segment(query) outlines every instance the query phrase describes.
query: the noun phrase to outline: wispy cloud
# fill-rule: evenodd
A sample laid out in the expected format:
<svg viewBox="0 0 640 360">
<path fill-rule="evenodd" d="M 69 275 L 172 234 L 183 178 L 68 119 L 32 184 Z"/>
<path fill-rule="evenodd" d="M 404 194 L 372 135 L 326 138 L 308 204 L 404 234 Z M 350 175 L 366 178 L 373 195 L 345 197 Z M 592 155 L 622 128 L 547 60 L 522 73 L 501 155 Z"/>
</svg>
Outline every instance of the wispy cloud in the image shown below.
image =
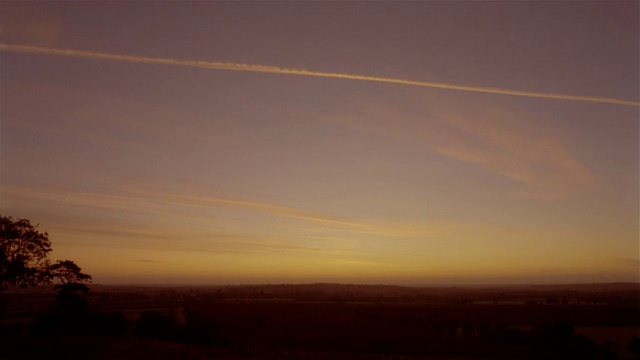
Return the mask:
<svg viewBox="0 0 640 360">
<path fill-rule="evenodd" d="M 366 110 L 356 111 L 352 114 L 339 114 L 328 120 L 355 131 L 392 137 L 402 142 L 418 142 L 443 156 L 463 162 L 475 164 L 498 176 L 506 178 L 522 185 L 523 189 L 514 194 L 519 197 L 543 199 L 561 199 L 583 191 L 588 191 L 598 184 L 598 179 L 587 166 L 582 163 L 565 147 L 558 141 L 545 135 L 534 127 L 537 121 L 503 107 L 484 104 L 479 105 L 467 104 L 463 107 L 450 105 L 446 99 L 430 96 L 422 106 L 422 113 L 417 113 L 416 108 L 412 111 L 381 109 L 375 105 L 366 107 Z"/>
<path fill-rule="evenodd" d="M 184 66 L 220 70 L 257 72 L 344 79 L 362 81 L 388 83 L 433 88 L 460 91 L 550 99 L 603 103 L 639 107 L 640 103 L 632 101 L 610 98 L 572 95 L 566 94 L 542 93 L 527 91 L 486 87 L 423 81 L 351 74 L 324 72 L 300 69 L 291 69 L 264 65 L 175 59 L 148 57 L 85 51 L 69 49 L 53 48 L 14 44 L 0 44 L 0 51 L 19 53 L 24 53 L 63 56 L 82 58 L 89 58 L 136 63 L 158 64 Z"/>
<path fill-rule="evenodd" d="M 256 201 L 228 198 L 208 196 L 199 196 L 159 193 L 157 193 L 151 196 L 159 197 L 180 205 L 191 206 L 229 206 L 250 209 L 277 216 L 287 217 L 306 221 L 357 228 L 366 227 L 366 225 L 359 223 L 350 221 L 334 215 L 325 214 L 310 210 Z"/>
<path fill-rule="evenodd" d="M 162 213 L 166 208 L 161 204 L 169 204 L 174 206 L 191 207 L 231 207 L 247 209 L 274 216 L 292 218 L 304 221 L 354 228 L 367 228 L 366 224 L 350 221 L 341 217 L 311 210 L 251 200 L 199 195 L 186 195 L 174 193 L 139 191 L 117 194 L 110 194 L 90 192 L 60 191 L 51 191 L 15 186 L 5 186 L 2 191 L 4 196 L 25 197 L 47 202 L 52 202 L 62 205 L 66 205 L 99 208 L 114 210 L 123 210 L 129 212 L 149 212 Z"/>
<path fill-rule="evenodd" d="M 162 261 L 146 259 L 139 259 L 136 261 L 140 262 L 147 263 L 162 263 Z"/>
<path fill-rule="evenodd" d="M 136 213 L 147 213 L 166 214 L 168 205 L 180 207 L 196 207 L 200 208 L 229 207 L 244 209 L 272 216 L 290 218 L 307 222 L 318 223 L 356 229 L 369 229 L 366 223 L 355 222 L 339 216 L 315 211 L 282 205 L 250 200 L 201 195 L 188 195 L 159 191 L 151 192 L 144 190 L 133 191 L 117 194 L 108 194 L 89 192 L 55 191 L 15 186 L 4 186 L 2 192 L 4 197 L 10 199 L 14 197 L 35 199 L 41 201 L 71 206 L 98 208 Z"/>
<path fill-rule="evenodd" d="M 29 199 L 48 204 L 55 204 L 61 206 L 82 207 L 86 208 L 122 211 L 128 213 L 151 213 L 160 214 L 165 212 L 159 207 L 148 199 L 144 199 L 136 196 L 99 193 L 91 192 L 82 192 L 59 190 L 46 190 L 20 186 L 14 186 L 6 185 L 2 187 L 2 196 L 5 201 L 19 201 Z"/>
<path fill-rule="evenodd" d="M 462 271 L 491 271 L 495 258 L 502 259 L 496 268 L 526 262 L 536 258 L 545 263 L 550 246 L 541 246 L 542 251 L 520 252 L 522 244 L 552 242 L 562 238 L 539 229 L 531 229 L 461 221 L 408 221 L 354 220 L 307 210 L 262 202 L 190 195 L 167 194 L 157 190 L 151 192 L 123 195 L 45 191 L 25 188 L 2 187 L 3 202 L 35 203 L 40 208 L 54 210 L 59 206 L 67 207 L 65 218 L 49 219 L 50 223 L 43 224 L 55 240 L 57 252 L 61 249 L 75 249 L 99 258 L 104 251 L 123 255 L 131 262 L 142 260 L 165 260 L 177 267 L 177 259 L 188 262 L 197 256 L 203 269 L 211 259 L 225 260 L 230 265 L 237 259 L 265 270 L 282 259 L 298 264 L 310 261 L 309 268 L 317 268 L 326 271 L 383 271 L 406 275 L 455 269 Z M 239 222 L 231 224 L 226 222 L 216 223 L 216 216 L 211 215 L 213 210 L 222 215 L 230 213 L 234 216 L 241 215 Z M 266 227 L 256 220 L 255 214 L 269 216 Z M 271 233 L 270 228 L 282 225 L 287 228 Z M 149 218 L 145 217 L 145 211 L 157 211 Z M 86 218 L 82 217 L 83 213 L 94 214 Z M 286 219 L 299 221 L 293 224 Z M 242 211 L 253 213 L 245 216 Z"/>
<path fill-rule="evenodd" d="M 626 269 L 635 269 L 636 272 L 640 272 L 640 258 L 616 258 L 611 261 L 616 265 L 620 266 Z"/>
<path fill-rule="evenodd" d="M 162 225 L 139 222 L 132 226 L 113 221 L 106 224 L 89 222 L 79 226 L 65 222 L 57 222 L 47 230 L 61 240 L 56 240 L 56 244 L 74 244 L 72 246 L 122 248 L 159 251 L 180 251 L 219 254 L 233 254 L 262 253 L 267 254 L 280 253 L 312 254 L 322 256 L 344 256 L 352 253 L 351 248 L 343 244 L 337 244 L 333 242 L 330 247 L 323 244 L 315 245 L 311 242 L 285 236 L 240 235 L 235 233 L 214 231 L 195 227 L 188 229 L 170 227 Z M 179 222 L 183 219 L 175 219 Z"/>
<path fill-rule="evenodd" d="M 449 142 L 437 145 L 436 150 L 442 155 L 462 161 L 478 164 L 490 171 L 524 185 L 525 189 L 517 193 L 518 196 L 548 199 L 563 198 L 575 193 L 591 189 L 597 182 L 596 178 L 588 168 L 577 160 L 566 148 L 554 140 L 545 138 L 539 134 L 528 132 L 516 126 L 521 122 L 517 115 L 503 108 L 485 108 L 473 115 L 451 113 L 440 118 L 457 134 Z"/>
<path fill-rule="evenodd" d="M 183 217 L 184 208 L 201 208 L 217 209 L 234 208 L 277 218 L 292 219 L 307 223 L 313 227 L 304 227 L 312 238 L 319 236 L 314 225 L 318 225 L 335 230 L 344 235 L 369 235 L 385 238 L 408 239 L 421 239 L 450 236 L 469 226 L 458 222 L 408 222 L 373 219 L 366 221 L 311 210 L 252 200 L 200 195 L 186 195 L 161 191 L 140 190 L 117 194 L 108 194 L 85 192 L 43 190 L 13 186 L 5 186 L 2 190 L 3 198 L 7 201 L 30 202 L 35 201 L 41 204 L 52 204 L 58 206 L 68 206 L 80 209 L 89 209 L 115 211 L 121 216 L 129 214 L 137 218 L 149 215 L 169 219 L 175 216 Z M 89 232 L 106 236 L 133 237 L 140 239 L 172 239 L 181 235 L 173 231 L 164 231 L 135 228 L 118 229 L 113 227 L 85 228 L 76 225 L 68 230 L 79 232 Z M 260 241 L 260 246 L 268 246 L 268 242 Z"/>
</svg>

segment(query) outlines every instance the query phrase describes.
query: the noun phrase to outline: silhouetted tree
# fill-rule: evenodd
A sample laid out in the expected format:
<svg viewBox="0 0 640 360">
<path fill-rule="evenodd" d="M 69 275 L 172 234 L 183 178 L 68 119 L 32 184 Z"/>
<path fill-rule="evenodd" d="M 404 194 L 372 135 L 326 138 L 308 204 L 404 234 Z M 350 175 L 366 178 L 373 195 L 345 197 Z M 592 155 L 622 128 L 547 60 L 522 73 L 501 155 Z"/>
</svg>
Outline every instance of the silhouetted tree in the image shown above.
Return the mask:
<svg viewBox="0 0 640 360">
<path fill-rule="evenodd" d="M 83 282 L 91 281 L 91 276 L 81 272 L 81 268 L 72 261 L 63 259 L 48 267 L 46 275 L 47 281 L 57 283 L 54 287 L 58 292 L 55 297 L 57 301 L 50 310 L 34 322 L 31 329 L 32 333 L 42 335 L 48 334 L 81 335 L 87 335 L 104 331 L 109 332 L 108 328 L 102 329 L 110 324 L 104 321 L 109 318 L 101 315 L 92 315 L 86 298 L 89 288 Z"/>
<path fill-rule="evenodd" d="M 86 296 L 89 291 L 89 287 L 82 282 L 91 282 L 91 276 L 81 272 L 81 268 L 71 260 L 61 260 L 54 264 L 49 266 L 47 275 L 52 282 L 57 283 L 54 287 L 58 292 L 55 297 L 58 302 L 57 311 L 65 313 L 67 317 L 80 316 L 86 316 L 89 308 Z"/>
<path fill-rule="evenodd" d="M 28 219 L 16 219 L 0 215 L 0 292 L 10 285 L 16 285 L 21 287 L 34 286 L 41 284 L 58 283 L 55 287 L 58 291 L 56 297 L 59 302 L 59 314 L 77 314 L 88 311 L 88 306 L 85 296 L 90 289 L 83 282 L 90 282 L 91 276 L 81 272 L 80 267 L 70 260 L 63 260 L 51 265 L 47 258 L 48 254 L 52 251 L 48 233 L 37 230 L 37 225 L 32 225 Z M 3 301 L 4 297 L 0 297 L 0 312 L 4 311 Z"/>
<path fill-rule="evenodd" d="M 37 225 L 33 225 L 26 219 L 14 219 L 0 215 L 0 289 L 4 289 L 9 285 L 17 285 L 22 287 L 33 286 L 47 282 L 48 265 L 49 265 L 47 258 L 49 252 L 51 252 L 51 244 L 48 238 L 48 232 L 41 232 L 37 230 Z"/>
<path fill-rule="evenodd" d="M 57 279 L 60 283 L 54 286 L 61 291 L 68 291 L 75 292 L 80 291 L 86 295 L 89 289 L 86 285 L 82 284 L 85 282 L 91 282 L 92 278 L 90 275 L 81 272 L 81 268 L 71 260 L 60 260 L 54 264 L 49 266 L 47 275 L 53 280 Z"/>
<path fill-rule="evenodd" d="M 91 276 L 81 272 L 81 268 L 71 260 L 61 260 L 51 266 L 47 258 L 52 249 L 47 232 L 41 232 L 37 230 L 37 225 L 32 225 L 28 219 L 14 219 L 0 215 L 0 290 L 10 285 L 17 285 L 22 287 L 33 286 L 40 284 L 47 284 L 57 279 L 61 283 L 56 285 L 56 289 L 67 289 L 71 291 L 81 291 L 86 294 L 88 287 L 82 283 L 91 281 Z"/>
</svg>

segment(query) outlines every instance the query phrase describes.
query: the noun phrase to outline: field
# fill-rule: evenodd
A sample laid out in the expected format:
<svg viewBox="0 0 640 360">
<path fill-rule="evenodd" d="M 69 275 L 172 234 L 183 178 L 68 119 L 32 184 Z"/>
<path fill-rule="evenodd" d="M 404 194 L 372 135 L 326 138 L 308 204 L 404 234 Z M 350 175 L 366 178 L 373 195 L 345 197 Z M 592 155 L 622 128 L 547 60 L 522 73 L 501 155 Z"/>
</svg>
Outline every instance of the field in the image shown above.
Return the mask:
<svg viewBox="0 0 640 360">
<path fill-rule="evenodd" d="M 310 284 L 209 287 L 174 287 L 170 288 L 94 286 L 87 297 L 73 303 L 53 299 L 51 288 L 34 291 L 10 291 L 2 294 L 2 357 L 21 359 L 48 358 L 119 358 L 126 359 L 217 358 L 240 359 L 248 358 L 377 359 L 545 359 L 549 358 L 628 359 L 636 358 L 640 332 L 640 288 L 638 284 L 453 288 L 449 287 L 429 288 L 363 285 Z"/>
</svg>

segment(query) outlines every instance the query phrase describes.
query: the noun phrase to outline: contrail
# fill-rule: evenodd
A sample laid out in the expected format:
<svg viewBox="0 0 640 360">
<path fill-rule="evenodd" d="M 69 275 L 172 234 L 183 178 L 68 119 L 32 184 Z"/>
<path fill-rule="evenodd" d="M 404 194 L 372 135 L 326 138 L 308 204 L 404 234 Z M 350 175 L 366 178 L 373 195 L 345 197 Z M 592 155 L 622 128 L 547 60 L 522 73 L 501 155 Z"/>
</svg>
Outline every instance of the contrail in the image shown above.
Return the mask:
<svg viewBox="0 0 640 360">
<path fill-rule="evenodd" d="M 359 75 L 284 68 L 272 66 L 236 63 L 186 60 L 135 56 L 55 48 L 50 48 L 26 45 L 0 44 L 0 51 L 19 53 L 26 53 L 75 57 L 92 58 L 128 62 L 173 65 L 222 70 L 241 71 L 284 74 L 344 79 L 408 85 L 453 90 L 527 97 L 588 102 L 597 103 L 605 103 L 628 106 L 640 107 L 640 102 L 610 98 L 571 95 L 565 94 L 531 92 L 518 90 L 471 86 L 432 82 Z"/>
</svg>

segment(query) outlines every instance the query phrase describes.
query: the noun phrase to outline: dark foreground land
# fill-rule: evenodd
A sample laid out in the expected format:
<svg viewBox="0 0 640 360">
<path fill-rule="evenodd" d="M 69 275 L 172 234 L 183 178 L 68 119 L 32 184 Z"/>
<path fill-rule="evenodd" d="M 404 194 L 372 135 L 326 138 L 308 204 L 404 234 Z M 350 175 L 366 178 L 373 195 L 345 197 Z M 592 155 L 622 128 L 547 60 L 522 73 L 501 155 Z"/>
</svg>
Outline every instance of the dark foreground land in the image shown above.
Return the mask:
<svg viewBox="0 0 640 360">
<path fill-rule="evenodd" d="M 55 298 L 53 290 L 8 291 L 0 295 L 0 358 L 15 359 L 273 359 L 611 359 L 638 359 L 640 355 L 640 284 L 609 284 L 542 286 L 456 288 L 420 288 L 388 286 L 322 284 L 210 287 L 117 287 L 93 286 L 87 297 L 80 294 Z"/>
</svg>

